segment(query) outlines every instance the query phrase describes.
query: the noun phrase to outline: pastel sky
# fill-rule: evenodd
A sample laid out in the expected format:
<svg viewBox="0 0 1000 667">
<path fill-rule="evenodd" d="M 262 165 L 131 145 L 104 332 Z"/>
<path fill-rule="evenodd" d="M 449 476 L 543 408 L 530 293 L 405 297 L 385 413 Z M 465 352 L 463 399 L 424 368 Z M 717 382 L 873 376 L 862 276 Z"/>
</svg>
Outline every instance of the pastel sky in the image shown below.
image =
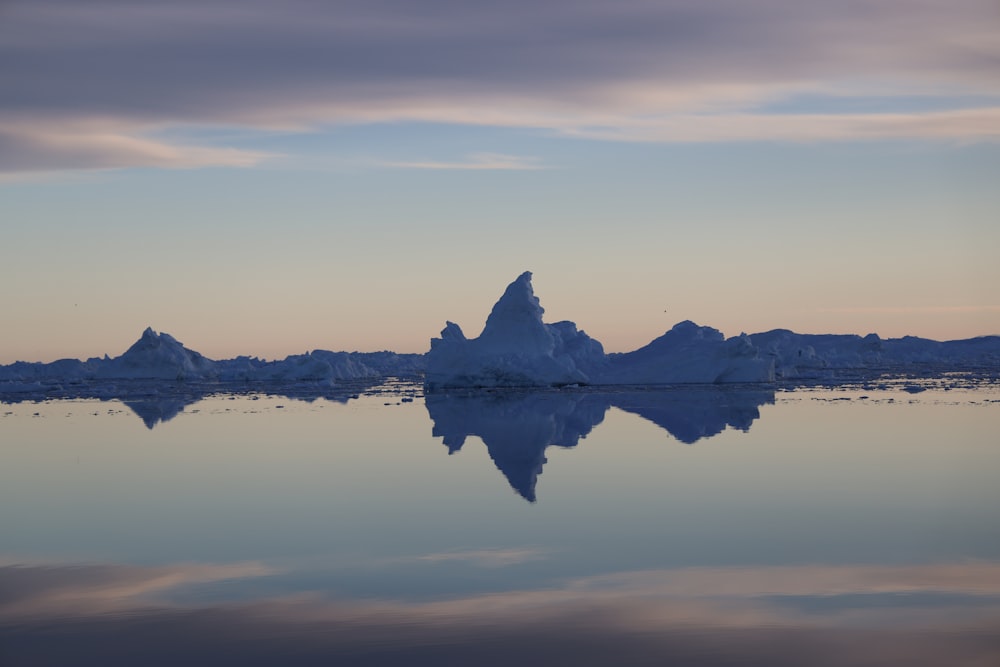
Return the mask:
<svg viewBox="0 0 1000 667">
<path fill-rule="evenodd" d="M 571 319 L 613 352 L 636 348 L 685 318 L 730 334 L 773 329 L 949 339 L 1000 333 L 1000 9 L 996 0 L 615 0 L 339 0 L 169 0 L 9 0 L 0 4 L 0 363 L 120 354 L 149 325 L 216 359 L 247 353 L 271 358 L 312 349 L 424 351 L 449 319 L 475 336 L 506 284 L 528 269 L 549 321 Z"/>
</svg>

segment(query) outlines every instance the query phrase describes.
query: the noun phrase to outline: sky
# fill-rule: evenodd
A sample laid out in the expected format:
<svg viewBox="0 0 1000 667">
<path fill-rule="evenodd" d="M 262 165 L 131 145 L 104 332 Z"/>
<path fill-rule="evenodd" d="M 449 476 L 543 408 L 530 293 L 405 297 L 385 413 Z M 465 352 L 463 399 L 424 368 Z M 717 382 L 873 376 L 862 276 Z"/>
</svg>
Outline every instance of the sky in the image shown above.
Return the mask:
<svg viewBox="0 0 1000 667">
<path fill-rule="evenodd" d="M 953 339 L 1000 333 L 1000 9 L 995 0 L 659 0 L 508 0 L 504 3 L 449 0 L 175 0 L 153 3 L 112 0 L 7 0 L 0 3 L 0 363 L 121 354 L 148 325 L 215 359 L 245 354 L 274 358 L 313 349 L 423 352 L 449 319 L 476 336 L 505 285 L 529 269 L 548 321 L 572 320 L 611 351 L 634 350 L 685 318 L 732 335 L 784 328 L 806 333 L 849 333 Z"/>
</svg>

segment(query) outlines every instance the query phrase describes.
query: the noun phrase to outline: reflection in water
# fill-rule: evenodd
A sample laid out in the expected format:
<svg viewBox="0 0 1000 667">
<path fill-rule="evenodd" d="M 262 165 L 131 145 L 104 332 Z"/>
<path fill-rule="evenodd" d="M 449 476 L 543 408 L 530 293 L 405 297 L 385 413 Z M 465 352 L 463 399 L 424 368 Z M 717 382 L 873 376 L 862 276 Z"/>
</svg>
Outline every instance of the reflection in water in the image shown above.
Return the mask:
<svg viewBox="0 0 1000 667">
<path fill-rule="evenodd" d="M 131 394 L 118 398 L 143 421 L 147 428 L 152 429 L 158 424 L 167 422 L 183 412 L 185 408 L 210 396 L 219 394 L 232 395 L 236 393 L 232 387 L 228 387 L 222 392 L 217 388 L 213 391 L 177 391 L 130 398 Z M 302 401 L 311 402 L 321 398 L 332 402 L 347 403 L 350 399 L 358 397 L 360 392 L 373 385 L 354 382 L 350 386 L 318 387 L 314 385 L 284 385 L 275 383 L 259 384 L 252 387 L 244 387 L 240 393 L 285 397 Z"/>
<path fill-rule="evenodd" d="M 427 397 L 434 433 L 454 452 L 472 435 L 483 439 L 493 460 L 517 491 L 532 499 L 548 445 L 571 447 L 586 435 L 595 457 L 578 456 L 580 476 L 599 476 L 620 461 L 624 493 L 595 493 L 563 487 L 568 501 L 529 508 L 519 501 L 498 504 L 490 490 L 447 484 L 421 408 L 391 393 L 401 407 L 381 408 L 386 391 L 375 388 L 350 409 L 256 412 L 255 394 L 233 401 L 233 417 L 212 421 L 220 400 L 186 423 L 172 423 L 147 439 L 157 447 L 134 448 L 136 422 L 59 404 L 0 412 L 0 658 L 2 667 L 120 665 L 643 665 L 1000 665 L 1000 550 L 996 537 L 998 392 L 926 392 L 902 402 L 815 392 L 812 400 L 780 399 L 767 417 L 775 422 L 746 436 L 752 447 L 680 447 L 730 428 L 750 428 L 771 392 L 708 387 L 665 391 L 497 392 Z M 131 392 L 125 398 L 148 424 L 178 413 L 198 392 Z M 659 429 L 620 414 L 604 419 L 614 406 L 656 424 Z M 172 447 L 174 432 L 198 445 Z M 296 399 L 327 395 L 300 391 Z"/>
<path fill-rule="evenodd" d="M 175 595 L 186 588 L 255 581 L 276 573 L 258 564 L 137 566 L 111 564 L 70 566 L 0 565 L 0 662 L 5 665 L 93 665 L 97 664 L 186 665 L 544 665 L 914 665 L 993 664 L 1000 653 L 1000 562 L 964 562 L 913 566 L 802 566 L 751 568 L 696 568 L 618 573 L 573 579 L 546 587 L 430 600 L 328 598 L 317 594 L 179 603 Z"/>
<path fill-rule="evenodd" d="M 433 423 L 433 435 L 442 438 L 451 455 L 459 450 L 469 435 L 477 436 L 485 443 L 491 458 L 516 492 L 531 503 L 535 501 L 537 479 L 547 461 L 544 452 L 548 446 L 573 447 L 602 421 L 608 408 L 613 406 L 651 421 L 682 442 L 689 444 L 721 433 L 727 426 L 746 431 L 760 415 L 759 405 L 774 403 L 774 390 L 741 388 L 692 387 L 681 389 L 613 392 L 607 393 L 496 391 L 461 394 L 432 393 L 424 400 Z"/>
<path fill-rule="evenodd" d="M 349 380 L 335 385 L 312 382 L 213 382 L 195 383 L 142 380 L 88 383 L 51 387 L 39 385 L 39 390 L 0 395 L 1 402 L 12 403 L 58 399 L 98 399 L 102 401 L 118 400 L 131 409 L 149 429 L 173 419 L 191 405 L 211 396 L 222 395 L 249 395 L 253 394 L 282 397 L 309 402 L 321 399 L 333 402 L 345 403 L 377 385 L 385 385 L 391 392 L 395 386 L 380 380 Z"/>
<path fill-rule="evenodd" d="M 712 386 L 668 391 L 639 391 L 610 395 L 611 405 L 644 418 L 666 430 L 679 441 L 691 445 L 699 440 L 717 435 L 728 427 L 744 431 L 748 431 L 753 422 L 760 417 L 759 405 L 774 404 L 774 391 L 769 389 L 721 388 Z"/>
<path fill-rule="evenodd" d="M 467 395 L 429 394 L 424 401 L 434 423 L 433 435 L 442 437 L 451 455 L 459 450 L 469 435 L 475 435 L 483 440 L 493 461 L 517 493 L 534 503 L 536 482 L 546 460 L 544 450 L 549 446 L 573 447 L 603 420 L 608 403 L 599 396 L 590 394 L 556 393 L 489 392 Z"/>
<path fill-rule="evenodd" d="M 122 399 L 123 403 L 133 411 L 144 423 L 148 429 L 152 429 L 158 424 L 171 420 L 183 411 L 185 407 L 201 400 L 205 396 L 197 394 L 193 395 L 188 394 L 181 396 L 151 396 L 133 399 Z"/>
</svg>

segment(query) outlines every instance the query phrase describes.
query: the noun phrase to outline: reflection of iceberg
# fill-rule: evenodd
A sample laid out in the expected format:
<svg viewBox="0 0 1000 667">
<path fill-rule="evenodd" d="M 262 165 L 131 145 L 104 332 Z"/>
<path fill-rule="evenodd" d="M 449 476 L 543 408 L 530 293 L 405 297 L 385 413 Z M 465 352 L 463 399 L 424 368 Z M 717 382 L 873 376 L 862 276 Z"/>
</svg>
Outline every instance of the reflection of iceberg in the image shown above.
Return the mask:
<svg viewBox="0 0 1000 667">
<path fill-rule="evenodd" d="M 702 386 L 673 391 L 635 391 L 610 395 L 610 404 L 624 411 L 638 415 L 660 426 L 681 442 L 691 445 L 700 439 L 714 436 L 722 432 L 727 426 L 746 432 L 755 420 L 760 418 L 759 405 L 774 403 L 774 392 L 769 389 L 748 389 L 724 387 Z"/>
<path fill-rule="evenodd" d="M 148 429 L 153 429 L 157 424 L 169 421 L 182 412 L 186 406 L 201 400 L 202 395 L 196 395 L 152 396 L 134 399 L 123 399 L 122 402 L 141 418 Z"/>
<path fill-rule="evenodd" d="M 35 383 L 19 393 L 3 396 L 3 402 L 16 403 L 54 398 L 63 399 L 98 399 L 102 401 L 118 400 L 133 411 L 149 429 L 171 420 L 184 411 L 186 407 L 211 396 L 256 395 L 282 397 L 308 402 L 322 399 L 333 402 L 347 403 L 378 383 L 368 380 L 353 380 L 332 386 L 323 382 L 298 381 L 294 382 L 247 382 L 226 382 L 218 381 L 194 383 L 147 380 L 92 381 L 63 385 L 46 385 Z"/>
<path fill-rule="evenodd" d="M 602 421 L 608 405 L 607 401 L 593 395 L 566 393 L 502 393 L 457 396 L 444 394 L 428 395 L 424 401 L 434 423 L 433 434 L 442 438 L 450 453 L 458 452 L 469 435 L 476 435 L 486 444 L 490 457 L 512 486 L 526 500 L 535 502 L 535 486 L 545 460 L 544 451 L 550 445 L 573 447 Z"/>
<path fill-rule="evenodd" d="M 712 387 L 689 387 L 682 390 L 603 392 L 541 392 L 499 391 L 458 395 L 433 393 L 426 396 L 425 403 L 434 425 L 432 434 L 442 438 L 450 454 L 459 450 L 469 435 L 478 436 L 487 447 L 490 457 L 515 490 L 528 501 L 535 502 L 537 478 L 546 462 L 544 451 L 550 445 L 573 447 L 603 420 L 606 410 L 613 406 L 646 419 L 666 430 L 680 441 L 688 444 L 719 434 L 726 426 L 746 431 L 759 416 L 758 406 L 774 402 L 774 392 L 766 389 L 744 389 Z"/>
</svg>

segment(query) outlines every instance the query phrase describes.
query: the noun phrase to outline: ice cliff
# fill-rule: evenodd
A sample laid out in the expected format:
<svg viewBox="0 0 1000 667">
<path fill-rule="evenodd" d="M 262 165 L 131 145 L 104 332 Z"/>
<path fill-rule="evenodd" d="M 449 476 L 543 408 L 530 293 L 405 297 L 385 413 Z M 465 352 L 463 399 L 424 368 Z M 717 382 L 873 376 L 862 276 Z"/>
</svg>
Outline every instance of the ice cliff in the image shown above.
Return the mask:
<svg viewBox="0 0 1000 667">
<path fill-rule="evenodd" d="M 606 355 L 601 344 L 569 322 L 545 324 L 542 318 L 544 311 L 533 291 L 530 272 L 525 272 L 509 285 L 491 312 L 481 336 L 467 340 L 458 325 L 448 322 L 440 337 L 431 340 L 431 348 L 427 357 L 426 384 L 431 389 L 447 387 L 554 386 L 574 384 L 640 384 L 766 382 L 774 380 L 774 361 L 760 357 L 757 349 L 746 335 L 727 340 L 719 331 L 684 321 L 642 349 L 623 355 Z"/>
</svg>

